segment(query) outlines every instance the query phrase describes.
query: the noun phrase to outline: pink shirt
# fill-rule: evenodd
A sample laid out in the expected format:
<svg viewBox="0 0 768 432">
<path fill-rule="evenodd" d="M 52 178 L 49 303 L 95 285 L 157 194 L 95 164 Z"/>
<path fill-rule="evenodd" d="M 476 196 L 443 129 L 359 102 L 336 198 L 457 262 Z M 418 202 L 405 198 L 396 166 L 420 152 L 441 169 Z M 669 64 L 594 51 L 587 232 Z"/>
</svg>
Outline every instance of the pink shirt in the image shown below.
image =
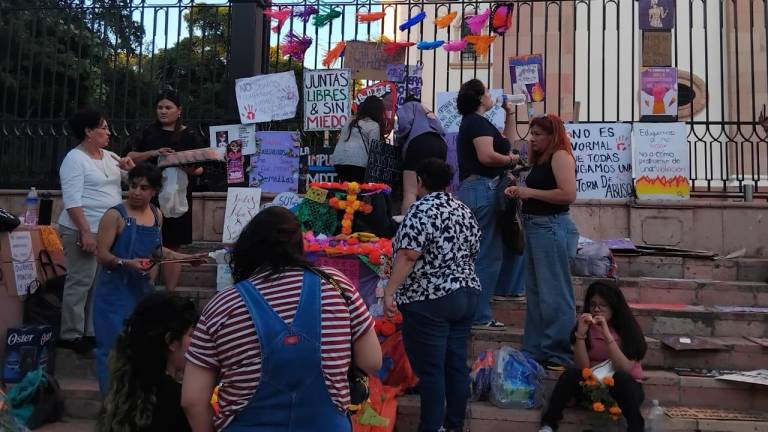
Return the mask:
<svg viewBox="0 0 768 432">
<path fill-rule="evenodd" d="M 590 327 L 588 332 L 589 342 L 588 356 L 590 361 L 590 367 L 609 359 L 609 355 L 608 344 L 601 329 L 597 326 L 594 325 Z M 643 378 L 643 371 L 640 361 L 634 361 L 634 365 L 629 374 L 636 380 L 640 382 Z M 611 328 L 611 333 L 617 345 L 621 348 L 621 339 L 615 331 Z"/>
</svg>

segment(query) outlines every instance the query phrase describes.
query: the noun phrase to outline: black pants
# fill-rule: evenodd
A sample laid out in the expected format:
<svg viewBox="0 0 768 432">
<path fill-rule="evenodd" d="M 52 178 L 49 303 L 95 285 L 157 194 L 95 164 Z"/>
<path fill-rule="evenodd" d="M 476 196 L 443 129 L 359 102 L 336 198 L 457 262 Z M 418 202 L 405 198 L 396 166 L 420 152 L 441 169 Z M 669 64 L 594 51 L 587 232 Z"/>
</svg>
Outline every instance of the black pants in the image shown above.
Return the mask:
<svg viewBox="0 0 768 432">
<path fill-rule="evenodd" d="M 644 432 L 644 420 L 640 411 L 640 407 L 644 399 L 644 393 L 641 385 L 629 374 L 625 372 L 615 372 L 613 376 L 615 385 L 609 389 L 612 396 L 617 403 L 627 421 L 628 427 L 627 432 Z M 555 386 L 547 408 L 542 417 L 541 424 L 549 426 L 556 430 L 559 423 L 563 417 L 563 411 L 570 400 L 582 398 L 582 390 L 580 384 L 583 379 L 581 370 L 570 367 L 562 374 Z"/>
</svg>

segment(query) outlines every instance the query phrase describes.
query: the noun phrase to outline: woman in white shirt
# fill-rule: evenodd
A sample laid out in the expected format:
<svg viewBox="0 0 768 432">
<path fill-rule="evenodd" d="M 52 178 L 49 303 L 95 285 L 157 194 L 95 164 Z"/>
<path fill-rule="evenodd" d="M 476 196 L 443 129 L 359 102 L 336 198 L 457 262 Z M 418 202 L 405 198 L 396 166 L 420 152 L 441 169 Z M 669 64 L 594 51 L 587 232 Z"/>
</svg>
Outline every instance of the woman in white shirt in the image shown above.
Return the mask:
<svg viewBox="0 0 768 432">
<path fill-rule="evenodd" d="M 368 159 L 368 151 L 371 141 L 384 139 L 383 131 L 384 117 L 384 102 L 376 96 L 368 96 L 358 107 L 355 116 L 341 129 L 339 140 L 331 157 L 331 161 L 334 165 L 340 182 L 355 181 L 360 183 L 364 181 Z"/>
<path fill-rule="evenodd" d="M 100 219 L 106 210 L 121 202 L 122 198 L 121 183 L 121 170 L 130 170 L 134 165 L 130 158 L 120 158 L 114 153 L 103 149 L 108 145 L 110 136 L 109 126 L 103 114 L 97 110 L 85 109 L 74 114 L 69 121 L 70 133 L 81 142 L 65 156 L 60 168 L 60 179 L 64 209 L 58 220 L 60 233 L 65 253 L 67 273 L 62 302 L 62 315 L 59 346 L 71 349 L 81 354 L 93 350 L 93 328 L 90 313 L 87 309 L 97 269 L 96 250 L 96 236 Z"/>
</svg>

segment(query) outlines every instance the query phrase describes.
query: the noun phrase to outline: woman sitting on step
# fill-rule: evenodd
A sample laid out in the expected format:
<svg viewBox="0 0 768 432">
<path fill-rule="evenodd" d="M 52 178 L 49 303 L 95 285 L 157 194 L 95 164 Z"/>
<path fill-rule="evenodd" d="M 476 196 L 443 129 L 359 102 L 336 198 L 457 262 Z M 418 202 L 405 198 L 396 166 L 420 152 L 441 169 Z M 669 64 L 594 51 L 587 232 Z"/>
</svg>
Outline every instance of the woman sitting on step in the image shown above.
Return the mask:
<svg viewBox="0 0 768 432">
<path fill-rule="evenodd" d="M 194 305 L 190 300 L 164 293 L 156 293 L 143 299 L 137 306 L 118 339 L 109 360 L 109 372 L 113 384 L 105 399 L 98 421 L 98 432 L 118 432 L 122 431 L 163 432 L 167 431 L 182 432 L 191 430 L 181 406 L 181 386 L 179 379 L 183 374 L 185 363 L 184 356 L 189 345 L 192 330 L 198 319 L 198 315 Z"/>
<path fill-rule="evenodd" d="M 580 398 L 582 390 L 580 384 L 584 379 L 581 372 L 609 359 L 612 366 L 614 384 L 609 390 L 626 420 L 628 432 L 644 432 L 644 421 L 639 409 L 644 399 L 644 393 L 640 382 L 643 377 L 641 362 L 647 350 L 645 338 L 620 289 L 614 286 L 600 282 L 596 282 L 590 285 L 586 293 L 583 305 L 585 312 L 580 316 L 571 336 L 575 358 L 575 367 L 568 368 L 560 377 L 554 389 L 548 405 L 542 416 L 540 432 L 553 432 L 562 418 L 564 409 L 569 401 Z"/>
</svg>

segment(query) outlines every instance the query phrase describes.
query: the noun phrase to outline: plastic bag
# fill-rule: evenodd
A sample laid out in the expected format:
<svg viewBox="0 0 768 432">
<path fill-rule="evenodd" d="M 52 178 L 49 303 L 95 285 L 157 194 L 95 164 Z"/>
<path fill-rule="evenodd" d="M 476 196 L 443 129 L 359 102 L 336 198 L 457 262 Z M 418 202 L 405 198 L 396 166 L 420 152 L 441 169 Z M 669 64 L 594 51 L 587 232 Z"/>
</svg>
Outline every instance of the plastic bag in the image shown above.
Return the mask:
<svg viewBox="0 0 768 432">
<path fill-rule="evenodd" d="M 576 255 L 573 259 L 572 266 L 572 274 L 576 276 L 581 276 L 610 278 L 617 277 L 617 267 L 611 251 L 603 242 L 597 241 L 580 245 Z"/>
<path fill-rule="evenodd" d="M 495 354 L 494 350 L 485 350 L 480 353 L 478 357 L 474 362 L 471 368 L 470 375 L 470 400 L 475 401 L 484 400 L 488 399 L 491 387 L 491 376 L 493 371 Z"/>
<path fill-rule="evenodd" d="M 187 198 L 188 177 L 185 171 L 177 167 L 170 167 L 163 170 L 162 175 L 162 188 L 158 198 L 162 213 L 166 217 L 179 217 L 185 214 L 189 209 Z"/>
<path fill-rule="evenodd" d="M 496 352 L 496 360 L 491 377 L 491 385 L 490 402 L 494 405 L 501 408 L 532 408 L 541 406 L 543 397 L 542 387 L 541 383 L 545 372 L 537 362 L 521 352 L 505 345 Z"/>
</svg>

